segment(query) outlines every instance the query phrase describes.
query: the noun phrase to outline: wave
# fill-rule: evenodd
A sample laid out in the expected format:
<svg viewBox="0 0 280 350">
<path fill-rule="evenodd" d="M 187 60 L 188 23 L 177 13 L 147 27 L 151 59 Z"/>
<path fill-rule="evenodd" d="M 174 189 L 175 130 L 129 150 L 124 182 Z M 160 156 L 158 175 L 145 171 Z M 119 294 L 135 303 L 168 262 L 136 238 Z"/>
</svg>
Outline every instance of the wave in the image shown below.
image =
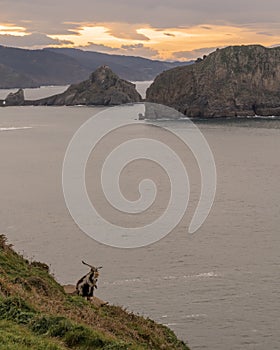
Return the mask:
<svg viewBox="0 0 280 350">
<path fill-rule="evenodd" d="M 0 127 L 0 132 L 9 131 L 21 130 L 32 129 L 32 127 Z"/>
<path fill-rule="evenodd" d="M 211 272 L 207 272 L 203 273 L 186 275 L 178 276 L 165 276 L 153 278 L 136 278 L 130 279 L 118 280 L 111 282 L 107 282 L 105 281 L 101 284 L 106 285 L 122 285 L 126 284 L 143 283 L 148 283 L 158 281 L 175 280 L 196 279 L 198 279 L 219 277 L 221 276 L 216 273 L 212 271 Z"/>
</svg>

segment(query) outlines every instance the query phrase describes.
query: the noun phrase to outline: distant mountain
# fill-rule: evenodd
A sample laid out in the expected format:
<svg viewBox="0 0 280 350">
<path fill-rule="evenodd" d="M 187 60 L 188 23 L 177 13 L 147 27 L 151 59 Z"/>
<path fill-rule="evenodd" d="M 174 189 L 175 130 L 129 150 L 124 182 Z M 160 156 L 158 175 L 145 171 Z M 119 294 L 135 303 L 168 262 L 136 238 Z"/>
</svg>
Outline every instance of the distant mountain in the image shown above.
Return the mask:
<svg viewBox="0 0 280 350">
<path fill-rule="evenodd" d="M 164 71 L 175 67 L 189 64 L 194 62 L 170 62 L 166 61 L 152 60 L 140 57 L 119 55 L 114 55 L 76 49 L 66 48 L 49 48 L 44 50 L 63 54 L 74 59 L 91 72 L 95 70 L 102 65 L 107 65 L 117 74 L 124 79 L 132 81 L 147 81 L 152 80 L 159 74 Z"/>
<path fill-rule="evenodd" d="M 11 88 L 16 87 L 20 88 L 25 87 L 32 87 L 36 86 L 35 82 L 29 77 L 25 75 L 15 71 L 10 67 L 0 63 L 0 88 Z"/>
<path fill-rule="evenodd" d="M 153 80 L 155 76 L 164 71 L 175 67 L 188 64 L 189 63 L 175 62 L 155 61 L 139 57 L 114 55 L 79 50 L 77 49 L 63 49 L 51 48 L 40 50 L 30 50 L 0 46 L 0 88 L 10 88 L 37 87 L 43 85 L 65 85 L 79 82 L 86 79 L 92 72 L 102 65 L 107 65 L 122 78 L 128 80 Z"/>
<path fill-rule="evenodd" d="M 67 84 L 85 79 L 89 75 L 88 70 L 82 67 L 77 61 L 70 57 L 50 51 L 40 50 L 27 50 L 0 46 L 0 64 L 8 68 L 3 68 L 5 73 L 0 75 L 0 87 L 3 88 L 26 87 L 34 87 L 42 85 L 62 85 Z"/>
</svg>

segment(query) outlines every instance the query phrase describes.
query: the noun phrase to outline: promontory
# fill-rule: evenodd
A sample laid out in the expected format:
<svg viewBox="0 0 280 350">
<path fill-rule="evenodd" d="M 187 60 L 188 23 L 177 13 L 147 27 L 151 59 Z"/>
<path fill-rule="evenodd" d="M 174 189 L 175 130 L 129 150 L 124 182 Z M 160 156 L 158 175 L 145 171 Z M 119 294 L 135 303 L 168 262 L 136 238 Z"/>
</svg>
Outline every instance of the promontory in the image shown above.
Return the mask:
<svg viewBox="0 0 280 350">
<path fill-rule="evenodd" d="M 99 305 L 92 300 L 88 301 L 74 293 L 67 294 L 62 286 L 58 284 L 50 273 L 48 265 L 35 261 L 29 261 L 14 251 L 4 235 L 0 234 L 0 350 L 81 350 L 91 349 L 102 350 L 146 350 L 150 349 L 157 350 L 189 350 L 188 346 L 177 338 L 172 330 L 149 319 L 134 314 L 120 307 L 103 303 Z"/>
<path fill-rule="evenodd" d="M 77 84 L 73 84 L 63 93 L 37 100 L 24 100 L 23 92 L 20 88 L 19 92 L 9 94 L 5 100 L 1 101 L 0 105 L 5 106 L 23 105 L 44 106 L 62 106 L 85 105 L 89 106 L 91 105 L 110 106 L 140 102 L 142 98 L 136 89 L 135 84 L 122 79 L 107 66 L 101 66 L 90 75 L 89 79 Z"/>
<path fill-rule="evenodd" d="M 223 49 L 219 49 L 202 59 L 198 59 L 194 65 L 178 67 L 161 73 L 147 91 L 147 101 L 166 105 L 171 107 L 191 118 L 223 117 L 266 116 L 280 116 L 280 47 L 268 48 L 258 45 L 251 45 L 247 46 L 231 46 Z"/>
</svg>

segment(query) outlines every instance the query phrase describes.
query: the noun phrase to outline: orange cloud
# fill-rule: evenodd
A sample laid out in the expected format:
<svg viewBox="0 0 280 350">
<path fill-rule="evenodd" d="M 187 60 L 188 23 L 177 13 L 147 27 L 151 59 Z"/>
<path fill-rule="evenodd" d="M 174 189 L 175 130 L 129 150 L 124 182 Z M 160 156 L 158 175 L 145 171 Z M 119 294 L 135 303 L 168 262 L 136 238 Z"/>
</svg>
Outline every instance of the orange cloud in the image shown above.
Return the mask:
<svg viewBox="0 0 280 350">
<path fill-rule="evenodd" d="M 10 24 L 0 24 L 0 35 L 9 35 L 20 36 L 24 36 L 26 33 L 26 29 L 23 27 L 17 26 Z"/>
<path fill-rule="evenodd" d="M 45 34 L 56 43 L 58 47 L 78 47 L 101 51 L 131 55 L 143 55 L 144 57 L 153 58 L 175 60 L 188 60 L 193 59 L 208 53 L 218 47 L 224 47 L 229 45 L 248 44 L 261 44 L 265 46 L 277 45 L 280 41 L 280 34 L 278 26 L 260 24 L 243 26 L 220 24 L 222 25 L 204 23 L 200 25 L 196 25 L 187 27 L 154 28 L 147 24 L 133 24 L 109 22 L 111 23 L 67 23 L 70 29 L 68 33 L 53 35 Z M 25 28 L 13 25 L 0 24 L 0 44 L 1 42 L 1 34 L 19 36 L 23 36 L 30 35 Z"/>
<path fill-rule="evenodd" d="M 275 44 L 280 42 L 280 35 L 276 31 L 269 32 L 260 28 L 223 25 L 212 25 L 206 24 L 184 28 L 166 28 L 162 29 L 153 28 L 147 25 L 132 25 L 129 31 L 129 25 L 120 23 L 104 23 L 94 26 L 87 25 L 81 26 L 78 30 L 79 35 L 53 35 L 52 38 L 62 40 L 69 40 L 74 42 L 74 46 L 86 46 L 89 42 L 93 42 L 98 45 L 103 45 L 108 46 L 115 50 L 133 46 L 141 44 L 144 48 L 152 50 L 158 53 L 156 58 L 165 59 L 194 59 L 193 55 L 200 52 L 201 48 L 212 48 L 241 44 L 253 44 L 257 43 L 268 46 Z M 209 53 L 209 49 L 204 52 Z M 186 53 L 180 55 L 177 53 Z M 204 54 L 202 49 L 201 54 Z M 188 58 L 188 51 L 190 54 Z"/>
</svg>

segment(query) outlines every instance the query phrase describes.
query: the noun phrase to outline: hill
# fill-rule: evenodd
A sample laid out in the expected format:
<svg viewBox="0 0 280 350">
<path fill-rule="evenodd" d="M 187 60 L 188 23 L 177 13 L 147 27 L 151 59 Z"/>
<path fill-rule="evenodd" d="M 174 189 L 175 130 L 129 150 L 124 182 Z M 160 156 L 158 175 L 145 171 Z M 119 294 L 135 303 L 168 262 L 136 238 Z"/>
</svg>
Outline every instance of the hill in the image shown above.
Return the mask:
<svg viewBox="0 0 280 350">
<path fill-rule="evenodd" d="M 107 66 L 101 66 L 93 72 L 88 79 L 80 83 L 70 85 L 65 92 L 48 97 L 36 100 L 25 100 L 23 89 L 20 89 L 16 92 L 10 92 L 4 100 L 0 100 L 0 107 L 32 105 L 35 106 L 73 106 L 78 105 L 97 106 L 114 106 L 129 103 L 136 103 L 142 101 L 141 95 L 137 92 L 135 84 L 122 79 Z"/>
<path fill-rule="evenodd" d="M 0 63 L 0 88 L 5 88 L 16 87 L 20 88 L 25 87 L 32 87 L 36 86 L 36 83 L 29 77 L 21 73 L 15 71 L 11 68 L 10 67 Z"/>
<path fill-rule="evenodd" d="M 159 349 L 188 350 L 188 348 L 183 342 L 179 341 L 171 330 L 164 326 L 157 324 L 153 321 L 127 312 L 119 307 L 107 305 L 99 307 L 77 296 L 67 295 L 62 288 L 48 272 L 48 267 L 44 264 L 36 262 L 31 263 L 14 252 L 11 246 L 7 244 L 4 236 L 0 234 L 0 350 L 55 350 L 78 349 L 84 350 L 88 349 L 123 350 Z"/>
<path fill-rule="evenodd" d="M 146 59 L 146 58 L 130 56 L 118 55 L 113 55 L 76 49 L 62 48 L 58 48 L 56 49 L 44 49 L 52 52 L 61 53 L 74 59 L 78 62 L 85 68 L 93 71 L 102 65 L 108 65 L 117 74 L 124 79 L 132 81 L 149 81 L 154 79 L 159 73 L 172 68 L 192 63 L 193 62 L 171 62 Z"/>
<path fill-rule="evenodd" d="M 70 57 L 53 52 L 49 52 L 42 50 L 27 50 L 0 46 L 0 62 L 6 69 L 2 70 L 0 77 L 0 88 L 29 87 L 37 87 L 43 85 L 62 85 L 72 83 L 86 78 L 89 74 L 87 69 L 83 68 L 80 64 Z"/>
<path fill-rule="evenodd" d="M 160 74 L 148 90 L 147 95 L 147 101 L 167 105 L 176 109 L 188 117 L 225 117 L 248 116 L 280 116 L 280 47 L 268 48 L 258 45 L 250 45 L 248 46 L 233 46 L 218 50 L 201 60 L 190 66 L 178 67 Z"/>
<path fill-rule="evenodd" d="M 138 93 L 134 84 L 123 79 L 122 79 L 107 66 L 101 66 L 93 72 L 88 79 L 80 83 L 71 85 L 66 91 L 60 94 L 34 101 L 24 101 L 22 94 L 19 98 L 23 105 L 36 105 L 57 106 L 61 106 L 65 105 L 69 106 L 78 105 L 87 105 L 114 106 L 129 103 L 136 103 L 142 101 L 140 94 Z M 11 103 L 9 103 L 11 96 L 6 99 L 6 105 L 15 105 L 14 96 L 20 95 L 20 90 L 17 94 L 13 94 Z"/>
<path fill-rule="evenodd" d="M 87 78 L 91 72 L 101 65 L 109 65 L 120 77 L 131 81 L 136 80 L 153 80 L 155 76 L 163 71 L 183 64 L 182 62 L 173 62 L 155 61 L 139 57 L 112 55 L 94 52 L 90 52 L 74 49 L 54 49 L 30 50 L 0 46 L 0 88 L 9 88 L 38 87 L 42 85 L 65 85 L 79 82 Z"/>
</svg>

